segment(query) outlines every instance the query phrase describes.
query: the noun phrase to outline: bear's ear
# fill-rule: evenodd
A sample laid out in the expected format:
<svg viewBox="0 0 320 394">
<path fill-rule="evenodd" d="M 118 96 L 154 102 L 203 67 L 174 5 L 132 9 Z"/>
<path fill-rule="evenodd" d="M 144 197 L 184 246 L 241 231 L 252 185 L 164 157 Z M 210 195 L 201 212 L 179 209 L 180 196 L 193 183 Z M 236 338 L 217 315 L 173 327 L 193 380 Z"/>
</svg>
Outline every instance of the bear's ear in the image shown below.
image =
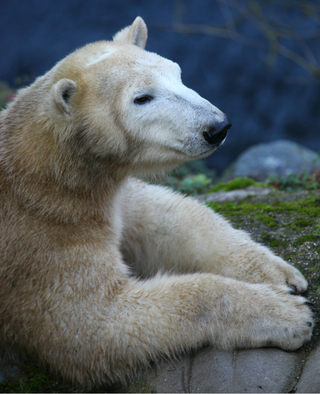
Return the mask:
<svg viewBox="0 0 320 394">
<path fill-rule="evenodd" d="M 137 17 L 134 21 L 133 24 L 125 28 L 120 31 L 113 37 L 113 41 L 118 42 L 126 43 L 135 45 L 143 49 L 145 48 L 148 34 L 146 25 L 144 21 L 141 17 Z"/>
<path fill-rule="evenodd" d="M 69 115 L 71 114 L 71 110 L 70 101 L 72 97 L 75 93 L 77 89 L 77 86 L 75 82 L 69 79 L 64 78 L 60 80 L 53 86 L 53 94 L 55 103 L 59 109 L 61 111 L 65 114 Z"/>
</svg>

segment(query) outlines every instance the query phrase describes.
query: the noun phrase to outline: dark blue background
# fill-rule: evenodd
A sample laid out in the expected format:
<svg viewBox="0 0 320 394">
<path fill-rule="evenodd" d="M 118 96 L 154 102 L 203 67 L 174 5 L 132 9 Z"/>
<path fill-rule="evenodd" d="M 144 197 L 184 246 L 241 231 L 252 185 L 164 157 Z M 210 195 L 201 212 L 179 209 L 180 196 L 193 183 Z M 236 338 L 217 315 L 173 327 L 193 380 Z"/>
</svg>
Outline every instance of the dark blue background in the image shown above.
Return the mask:
<svg viewBox="0 0 320 394">
<path fill-rule="evenodd" d="M 210 166 L 222 170 L 246 148 L 256 143 L 285 138 L 290 139 L 316 150 L 320 150 L 320 86 L 318 81 L 314 79 L 298 65 L 281 57 L 277 58 L 272 68 L 266 66 L 268 49 L 246 46 L 228 39 L 201 34 L 182 34 L 173 29 L 173 24 L 181 21 L 185 23 L 215 25 L 223 23 L 223 18 L 216 0 L 116 0 L 0 0 L 0 79 L 13 83 L 16 77 L 27 74 L 33 78 L 50 69 L 55 63 L 75 49 L 90 42 L 103 39 L 110 39 L 118 30 L 131 23 L 137 15 L 142 16 L 148 25 L 149 33 L 147 49 L 169 58 L 179 63 L 183 72 L 182 77 L 185 84 L 213 103 L 228 115 L 233 124 L 225 145 L 208 160 Z M 288 27 L 296 17 L 300 24 L 301 15 L 291 10 L 282 10 L 281 20 L 287 20 Z M 241 26 L 240 31 L 248 37 L 260 39 L 259 32 L 248 23 Z M 312 52 L 320 42 L 313 41 L 311 45 Z M 288 40 L 288 44 L 294 51 L 296 43 Z M 308 20 L 302 28 L 313 28 Z"/>
</svg>

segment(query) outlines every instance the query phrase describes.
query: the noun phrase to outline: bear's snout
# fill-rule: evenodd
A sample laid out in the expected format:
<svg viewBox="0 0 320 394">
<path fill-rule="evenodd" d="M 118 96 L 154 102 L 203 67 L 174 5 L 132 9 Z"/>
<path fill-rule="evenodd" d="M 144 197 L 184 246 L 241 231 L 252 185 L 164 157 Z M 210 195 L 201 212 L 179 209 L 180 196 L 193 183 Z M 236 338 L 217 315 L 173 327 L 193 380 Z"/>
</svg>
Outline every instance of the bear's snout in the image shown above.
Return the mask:
<svg viewBox="0 0 320 394">
<path fill-rule="evenodd" d="M 224 121 L 212 123 L 208 128 L 207 131 L 203 132 L 203 136 L 206 141 L 207 142 L 211 145 L 214 145 L 219 146 L 225 139 L 227 135 L 228 131 L 232 125 L 227 117 L 225 116 L 223 120 Z"/>
</svg>

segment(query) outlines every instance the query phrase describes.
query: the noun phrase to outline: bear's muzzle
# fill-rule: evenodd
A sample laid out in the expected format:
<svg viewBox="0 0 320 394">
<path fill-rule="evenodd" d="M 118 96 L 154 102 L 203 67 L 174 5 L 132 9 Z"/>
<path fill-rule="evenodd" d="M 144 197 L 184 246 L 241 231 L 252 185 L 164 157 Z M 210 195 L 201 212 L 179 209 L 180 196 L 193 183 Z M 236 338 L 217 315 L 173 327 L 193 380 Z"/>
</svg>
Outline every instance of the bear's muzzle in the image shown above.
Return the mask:
<svg viewBox="0 0 320 394">
<path fill-rule="evenodd" d="M 222 122 L 215 123 L 210 125 L 207 131 L 203 132 L 203 136 L 206 141 L 207 142 L 211 145 L 214 145 L 219 146 L 225 139 L 227 135 L 228 131 L 231 127 L 232 125 L 227 117 L 225 117 Z"/>
</svg>

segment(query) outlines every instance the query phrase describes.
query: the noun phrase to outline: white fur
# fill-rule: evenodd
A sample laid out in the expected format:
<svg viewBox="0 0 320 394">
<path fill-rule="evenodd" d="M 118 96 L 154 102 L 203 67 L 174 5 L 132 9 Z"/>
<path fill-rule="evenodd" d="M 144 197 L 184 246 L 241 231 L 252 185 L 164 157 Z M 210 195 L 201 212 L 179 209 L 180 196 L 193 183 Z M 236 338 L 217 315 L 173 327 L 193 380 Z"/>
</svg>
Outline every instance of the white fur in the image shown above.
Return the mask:
<svg viewBox="0 0 320 394">
<path fill-rule="evenodd" d="M 109 56 L 116 51 L 116 49 L 112 49 L 105 53 L 99 54 L 98 57 L 95 57 L 91 59 L 90 60 L 87 64 L 87 66 L 90 66 L 99 62 L 105 59 Z"/>
</svg>

